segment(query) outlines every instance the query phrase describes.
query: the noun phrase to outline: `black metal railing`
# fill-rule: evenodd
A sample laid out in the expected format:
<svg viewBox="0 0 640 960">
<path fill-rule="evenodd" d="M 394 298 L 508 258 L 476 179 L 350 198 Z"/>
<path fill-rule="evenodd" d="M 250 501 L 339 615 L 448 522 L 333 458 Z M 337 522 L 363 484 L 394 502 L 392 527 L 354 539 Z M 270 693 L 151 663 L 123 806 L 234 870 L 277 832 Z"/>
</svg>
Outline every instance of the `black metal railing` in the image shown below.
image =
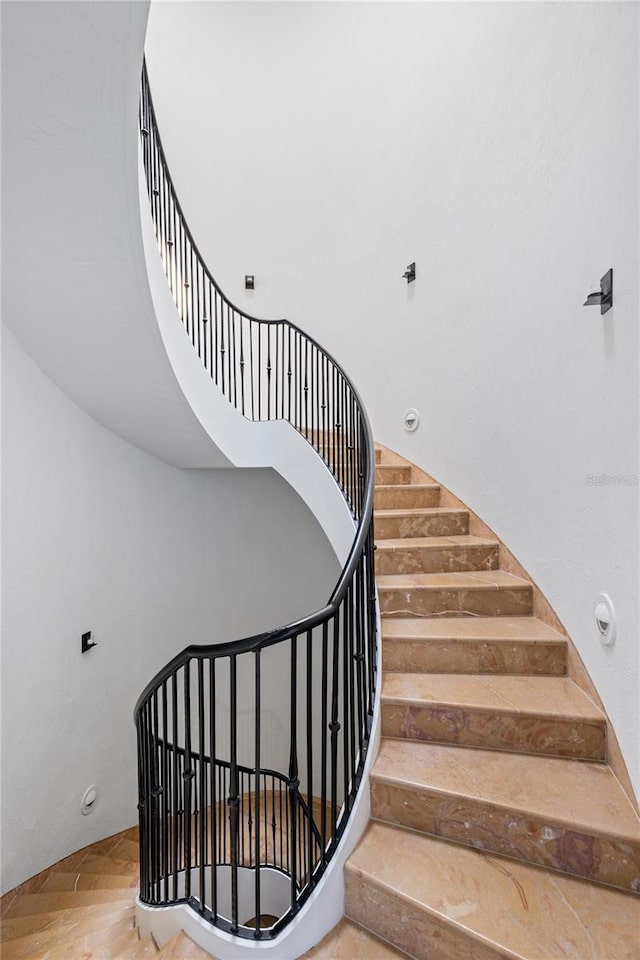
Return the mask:
<svg viewBox="0 0 640 960">
<path fill-rule="evenodd" d="M 361 780 L 370 736 L 376 686 L 376 606 L 373 555 L 373 500 L 375 468 L 371 429 L 360 397 L 341 367 L 319 344 L 288 320 L 261 321 L 233 305 L 221 290 L 200 255 L 177 199 L 158 130 L 145 66 L 140 101 L 141 150 L 157 243 L 178 314 L 195 350 L 218 389 L 246 417 L 253 420 L 285 419 L 306 438 L 326 464 L 345 498 L 356 524 L 352 547 L 336 587 L 324 608 L 281 628 L 229 643 L 188 646 L 158 673 L 142 693 L 135 708 L 138 748 L 141 901 L 152 906 L 185 902 L 213 924 L 236 935 L 260 939 L 275 936 L 289 922 L 319 881 L 344 832 Z M 287 878 L 286 897 L 274 890 L 273 875 Z"/>
</svg>

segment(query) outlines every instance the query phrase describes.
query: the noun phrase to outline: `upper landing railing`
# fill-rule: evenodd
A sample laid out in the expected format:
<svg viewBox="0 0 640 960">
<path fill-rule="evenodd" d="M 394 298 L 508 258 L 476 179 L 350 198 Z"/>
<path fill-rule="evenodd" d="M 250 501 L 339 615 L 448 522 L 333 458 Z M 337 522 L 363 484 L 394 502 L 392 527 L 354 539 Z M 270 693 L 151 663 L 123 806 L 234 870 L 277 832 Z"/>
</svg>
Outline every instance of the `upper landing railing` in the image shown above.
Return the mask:
<svg viewBox="0 0 640 960">
<path fill-rule="evenodd" d="M 286 419 L 314 448 L 337 483 L 356 523 L 349 557 L 326 605 L 303 619 L 253 637 L 216 645 L 216 623 L 211 623 L 209 645 L 187 647 L 152 679 L 135 707 L 138 746 L 141 900 L 150 906 L 186 903 L 211 923 L 238 936 L 260 939 L 274 937 L 293 917 L 321 878 L 345 829 L 360 784 L 370 738 L 376 683 L 376 619 L 372 521 L 375 468 L 371 428 L 359 395 L 340 365 L 314 340 L 288 320 L 266 321 L 252 317 L 225 296 L 201 257 L 175 193 L 158 130 L 145 67 L 143 71 L 140 105 L 141 150 L 157 244 L 180 320 L 213 383 L 243 416 L 253 420 Z M 276 714 L 279 734 L 273 735 Z"/>
</svg>

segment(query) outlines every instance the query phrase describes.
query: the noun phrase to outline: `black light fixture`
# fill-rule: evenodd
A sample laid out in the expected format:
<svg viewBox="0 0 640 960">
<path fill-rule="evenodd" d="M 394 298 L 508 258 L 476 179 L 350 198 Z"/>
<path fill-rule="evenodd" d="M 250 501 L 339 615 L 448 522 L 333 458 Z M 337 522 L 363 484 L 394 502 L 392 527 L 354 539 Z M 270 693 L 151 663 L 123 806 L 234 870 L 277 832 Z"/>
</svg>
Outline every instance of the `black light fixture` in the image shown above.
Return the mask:
<svg viewBox="0 0 640 960">
<path fill-rule="evenodd" d="M 405 273 L 401 276 L 409 283 L 413 282 L 416 278 L 416 266 L 415 261 L 407 266 Z"/>
<path fill-rule="evenodd" d="M 613 306 L 613 295 L 612 291 L 613 281 L 613 271 L 611 267 L 600 280 L 600 291 L 590 293 L 583 305 L 586 306 L 597 305 L 601 305 L 601 315 L 605 314 Z"/>
<path fill-rule="evenodd" d="M 245 290 L 253 290 L 255 285 L 255 280 L 254 275 L 245 275 Z"/>
</svg>

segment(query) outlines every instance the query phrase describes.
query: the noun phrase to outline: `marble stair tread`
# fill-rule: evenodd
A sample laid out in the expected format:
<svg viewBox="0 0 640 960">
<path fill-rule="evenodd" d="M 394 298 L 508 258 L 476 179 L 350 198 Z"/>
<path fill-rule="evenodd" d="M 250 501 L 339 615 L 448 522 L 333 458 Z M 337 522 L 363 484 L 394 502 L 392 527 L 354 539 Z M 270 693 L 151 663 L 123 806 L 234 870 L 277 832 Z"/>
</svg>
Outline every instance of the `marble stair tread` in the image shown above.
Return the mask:
<svg viewBox="0 0 640 960">
<path fill-rule="evenodd" d="M 379 589 L 406 589 L 417 588 L 442 590 L 443 589 L 485 590 L 489 588 L 526 589 L 531 590 L 530 582 L 503 570 L 477 571 L 430 574 L 418 573 L 381 575 L 375 578 Z"/>
<path fill-rule="evenodd" d="M 539 619 L 532 617 L 500 617 L 386 617 L 382 619 L 383 669 L 390 672 L 422 673 L 520 674 L 565 676 L 567 671 L 567 640 Z"/>
<path fill-rule="evenodd" d="M 493 674 L 479 675 L 468 674 L 385 673 L 381 682 L 382 736 L 495 750 L 503 750 L 604 762 L 606 755 L 606 723 L 604 715 L 578 687 L 567 677 Z"/>
<path fill-rule="evenodd" d="M 532 755 L 524 755 L 406 741 L 383 740 L 372 773 L 372 816 L 413 829 L 627 890 L 640 893 L 640 819 L 610 768 L 601 764 Z"/>
<path fill-rule="evenodd" d="M 70 892 L 87 890 L 114 889 L 127 889 L 136 891 L 138 886 L 138 874 L 121 875 L 110 873 L 105 874 L 80 872 L 74 873 L 67 873 L 59 871 L 53 871 L 37 893 Z"/>
<path fill-rule="evenodd" d="M 104 929 L 111 931 L 114 935 L 134 930 L 134 909 L 133 904 L 130 909 L 117 914 L 100 915 L 75 921 L 72 919 L 67 922 L 52 923 L 34 932 L 18 937 L 3 940 L 0 955 L 7 960 L 18 960 L 49 947 L 62 941 L 66 942 Z"/>
<path fill-rule="evenodd" d="M 346 891 L 345 914 L 385 938 L 391 939 L 417 960 L 562 960 L 638 960 L 640 921 L 640 897 L 492 854 L 381 823 L 372 824 L 345 866 Z"/>
<path fill-rule="evenodd" d="M 444 536 L 469 533 L 469 512 L 464 509 L 449 507 L 436 506 L 432 507 L 417 507 L 413 509 L 375 509 L 375 532 L 381 539 L 439 535 Z"/>
<path fill-rule="evenodd" d="M 0 930 L 0 941 L 4 942 L 14 938 L 27 936 L 41 931 L 59 929 L 87 920 L 100 924 L 104 919 L 105 923 L 116 922 L 120 917 L 131 914 L 132 919 L 134 908 L 131 900 L 107 903 L 101 906 L 89 905 L 68 908 L 60 910 L 52 910 L 31 914 L 3 918 Z"/>
<path fill-rule="evenodd" d="M 530 616 L 533 611 L 533 591 L 531 583 L 510 573 L 498 569 L 458 572 L 378 574 L 376 578 L 382 616 L 409 617 L 424 616 L 428 617 L 493 616 Z"/>
<path fill-rule="evenodd" d="M 422 548 L 441 549 L 449 546 L 482 546 L 493 547 L 498 546 L 498 540 L 467 534 L 456 534 L 439 536 L 376 539 L 377 550 L 385 550 L 393 552 L 405 550 L 409 548 Z"/>
<path fill-rule="evenodd" d="M 413 484 L 393 484 L 387 485 L 377 484 L 374 493 L 374 503 L 375 509 L 400 508 L 436 507 L 439 503 L 440 497 L 440 485 L 432 483 Z"/>
<path fill-rule="evenodd" d="M 161 948 L 157 956 L 163 960 L 217 960 L 213 955 L 208 953 L 199 946 L 189 937 L 183 931 L 176 935 Z"/>
<path fill-rule="evenodd" d="M 388 674 L 383 677 L 382 688 L 382 701 L 389 702 L 434 703 L 438 705 L 455 707 L 461 705 L 483 710 L 514 714 L 528 713 L 543 717 L 554 717 L 583 719 L 604 724 L 605 720 L 603 713 L 571 679 L 565 677 L 487 676 L 436 674 Z"/>
<path fill-rule="evenodd" d="M 302 956 L 301 960 L 406 960 L 408 955 L 388 943 L 383 941 L 370 931 L 345 918 L 338 923 L 323 939 L 320 943 Z"/>
<path fill-rule="evenodd" d="M 462 572 L 497 569 L 499 558 L 499 545 L 496 540 L 465 534 L 460 535 L 386 539 L 376 539 L 376 570 L 381 574 L 392 574 L 411 573 Z"/>
<path fill-rule="evenodd" d="M 376 484 L 382 485 L 409 484 L 411 479 L 412 466 L 408 465 L 384 464 L 376 464 Z"/>
<path fill-rule="evenodd" d="M 118 888 L 110 890 L 93 890 L 73 892 L 62 892 L 30 894 L 18 897 L 11 905 L 5 916 L 9 918 L 25 916 L 35 914 L 76 909 L 87 906 L 110 905 L 119 901 L 131 902 L 135 892 L 130 888 L 124 889 Z"/>
<path fill-rule="evenodd" d="M 482 640 L 507 643 L 556 643 L 566 648 L 566 639 L 555 630 L 536 617 L 479 617 L 457 618 L 390 618 L 382 620 L 382 637 L 403 640 L 444 640 L 475 641 Z"/>
</svg>

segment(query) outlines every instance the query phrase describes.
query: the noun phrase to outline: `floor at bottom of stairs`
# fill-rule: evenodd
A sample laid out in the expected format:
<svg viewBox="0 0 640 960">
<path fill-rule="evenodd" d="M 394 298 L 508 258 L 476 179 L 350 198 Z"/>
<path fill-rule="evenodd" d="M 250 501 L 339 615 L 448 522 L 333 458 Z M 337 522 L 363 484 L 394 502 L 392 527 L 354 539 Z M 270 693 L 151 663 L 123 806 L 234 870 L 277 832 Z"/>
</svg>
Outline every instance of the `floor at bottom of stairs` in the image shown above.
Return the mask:
<svg viewBox="0 0 640 960">
<path fill-rule="evenodd" d="M 150 936 L 141 938 L 135 924 L 135 899 L 138 888 L 138 853 L 136 828 L 132 828 L 71 855 L 3 897 L 1 902 L 0 953 L 2 960 L 146 960 L 151 957 L 160 960 L 210 960 L 210 956 L 183 933 L 178 934 L 160 950 Z"/>
</svg>

